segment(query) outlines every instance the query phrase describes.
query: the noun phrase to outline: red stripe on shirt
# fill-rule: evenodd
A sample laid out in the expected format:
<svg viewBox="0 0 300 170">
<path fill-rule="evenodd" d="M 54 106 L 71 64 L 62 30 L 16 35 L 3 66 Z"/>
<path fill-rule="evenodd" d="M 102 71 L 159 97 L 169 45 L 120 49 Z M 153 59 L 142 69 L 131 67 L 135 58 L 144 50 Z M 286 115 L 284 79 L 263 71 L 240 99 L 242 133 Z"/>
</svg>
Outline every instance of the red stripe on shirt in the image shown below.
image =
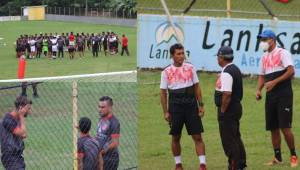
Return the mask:
<svg viewBox="0 0 300 170">
<path fill-rule="evenodd" d="M 120 134 L 112 134 L 111 137 L 114 138 L 119 138 L 120 136 Z"/>
</svg>

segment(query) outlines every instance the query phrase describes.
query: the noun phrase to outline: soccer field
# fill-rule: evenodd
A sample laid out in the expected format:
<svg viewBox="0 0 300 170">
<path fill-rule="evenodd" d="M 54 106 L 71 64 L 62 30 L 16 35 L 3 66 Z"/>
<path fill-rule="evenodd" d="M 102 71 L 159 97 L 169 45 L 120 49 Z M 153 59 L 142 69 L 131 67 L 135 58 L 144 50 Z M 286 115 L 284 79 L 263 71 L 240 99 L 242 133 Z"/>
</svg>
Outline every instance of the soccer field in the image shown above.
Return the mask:
<svg viewBox="0 0 300 170">
<path fill-rule="evenodd" d="M 14 43 L 21 34 L 39 34 L 40 32 L 47 33 L 60 33 L 64 32 L 64 33 L 73 31 L 75 34 L 83 32 L 88 33 L 100 33 L 103 31 L 114 31 L 120 36 L 124 33 L 126 34 L 129 40 L 129 46 L 130 56 L 110 55 L 105 56 L 102 52 L 97 59 L 92 57 L 92 52 L 87 50 L 83 59 L 76 55 L 75 59 L 71 61 L 68 57 L 68 53 L 65 53 L 65 58 L 53 60 L 42 57 L 39 59 L 27 60 L 27 64 L 25 78 L 34 77 L 57 76 L 66 75 L 83 74 L 105 72 L 115 71 L 134 70 L 136 67 L 136 28 L 130 27 L 117 26 L 93 24 L 70 22 L 37 21 L 15 21 L 13 22 L 0 22 L 0 45 L 0 73 L 1 71 L 0 79 L 12 79 L 17 78 L 18 61 L 15 56 L 15 52 Z"/>
<path fill-rule="evenodd" d="M 40 98 L 33 98 L 32 114 L 26 118 L 26 122 L 28 134 L 25 140 L 25 149 L 24 154 L 26 165 L 26 169 L 37 169 L 73 169 L 73 140 L 72 135 L 73 127 L 72 120 L 73 116 L 72 111 L 72 81 L 46 82 L 37 85 Z M 94 136 L 96 131 L 96 126 L 99 119 L 98 106 L 98 101 L 101 96 L 108 95 L 112 97 L 114 101 L 114 112 L 121 124 L 121 133 L 119 150 L 120 152 L 120 164 L 119 169 L 123 170 L 137 166 L 137 99 L 136 88 L 137 84 L 134 82 L 78 82 L 78 119 L 83 116 L 89 117 L 92 121 L 91 135 Z M 4 113 L 8 112 L 12 109 L 15 98 L 20 92 L 20 88 L 13 88 L 15 89 L 0 90 L 0 117 L 2 118 Z M 32 88 L 28 87 L 27 95 L 32 99 Z M 3 82 L 0 87 L 6 86 Z M 0 169 L 4 168 L 0 164 Z"/>
<path fill-rule="evenodd" d="M 170 148 L 171 138 L 168 134 L 169 130 L 169 126 L 164 119 L 160 103 L 160 91 L 159 87 L 160 81 L 160 71 L 141 71 L 138 75 L 139 87 L 138 91 L 139 97 L 139 119 L 138 123 L 139 131 L 139 149 L 138 153 L 139 157 L 139 167 L 143 170 L 169 170 L 175 167 L 174 159 Z M 248 77 L 244 79 L 244 97 L 242 102 L 243 108 L 243 116 L 241 120 L 241 130 L 242 138 L 244 142 L 247 154 L 248 169 L 253 170 L 284 170 L 289 169 L 289 151 L 282 137 L 282 150 L 284 164 L 279 166 L 271 167 L 262 165 L 273 158 L 273 151 L 269 132 L 265 132 L 264 113 L 264 96 L 262 101 L 258 102 L 255 99 L 256 83 L 257 79 Z M 214 104 L 213 97 L 215 87 L 216 73 L 198 73 L 203 94 L 203 98 L 205 105 L 205 115 L 203 119 L 204 131 L 203 138 L 206 146 L 206 150 L 208 169 L 213 170 L 221 170 L 226 169 L 227 163 L 227 159 L 223 151 L 219 134 L 218 128 L 216 108 Z M 187 134 L 184 127 L 182 139 L 182 153 L 183 165 L 186 170 L 194 170 L 199 168 L 199 161 L 194 149 L 194 145 L 191 138 Z M 295 136 L 296 148 L 299 155 L 300 151 L 299 143 L 300 139 L 300 106 L 297 104 L 300 100 L 300 79 L 293 80 L 294 98 L 294 104 L 293 131 Z"/>
</svg>

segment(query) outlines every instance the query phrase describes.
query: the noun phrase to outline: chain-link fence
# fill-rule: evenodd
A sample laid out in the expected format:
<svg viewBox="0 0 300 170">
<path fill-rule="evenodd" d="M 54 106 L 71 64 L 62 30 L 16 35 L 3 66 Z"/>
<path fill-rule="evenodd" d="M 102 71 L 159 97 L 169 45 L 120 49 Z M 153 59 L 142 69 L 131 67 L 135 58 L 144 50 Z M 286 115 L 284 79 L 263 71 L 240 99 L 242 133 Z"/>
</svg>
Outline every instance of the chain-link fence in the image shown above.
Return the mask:
<svg viewBox="0 0 300 170">
<path fill-rule="evenodd" d="M 109 136 L 113 127 L 109 121 L 105 127 L 101 125 L 101 131 L 98 129 L 100 118 L 98 106 L 100 96 L 110 96 L 113 100 L 113 113 L 119 121 L 120 125 L 120 131 L 114 128 L 116 134 L 120 134 L 120 139 L 118 148 L 120 157 L 119 168 L 120 170 L 137 168 L 137 115 L 136 74 L 133 72 L 121 72 L 119 73 L 105 73 L 96 75 L 85 75 L 50 78 L 40 78 L 32 79 L 25 83 L 18 82 L 18 80 L 3 80 L 0 84 L 0 137 L 1 151 L 0 156 L 4 158 L 0 164 L 0 169 L 2 170 L 4 165 L 8 168 L 19 169 L 14 166 L 23 166 L 22 153 L 25 160 L 26 169 L 38 170 L 39 169 L 77 169 L 77 153 L 80 149 L 77 145 L 80 136 L 77 128 L 78 120 L 82 117 L 88 117 L 92 123 L 90 131 L 90 136 L 95 137 L 99 143 L 99 148 L 89 147 L 83 152 L 96 153 L 100 151 L 101 142 L 111 143 L 110 138 L 104 139 L 109 141 L 103 141 L 102 133 Z M 32 112 L 25 118 L 27 135 L 25 139 L 13 136 L 9 132 L 9 128 L 15 128 L 15 125 L 5 117 L 12 112 L 16 111 L 14 102 L 19 95 L 26 96 L 33 101 Z M 116 151 L 110 157 L 116 159 Z M 25 150 L 22 145 L 20 140 L 23 140 L 25 144 Z M 90 164 L 97 164 L 97 162 L 91 161 Z"/>
<path fill-rule="evenodd" d="M 136 11 L 131 10 L 119 9 L 114 9 L 94 8 L 90 8 L 70 7 L 58 7 L 54 6 L 56 7 L 46 7 L 46 14 L 62 15 L 77 16 L 82 16 L 101 17 L 120 18 L 136 18 L 137 14 Z"/>
<path fill-rule="evenodd" d="M 191 5 L 190 9 L 186 15 L 206 16 L 223 17 L 246 18 L 261 18 L 268 19 L 272 18 L 269 12 L 273 13 L 277 18 L 284 20 L 300 20 L 300 10 L 297 9 L 300 5 L 300 0 L 291 0 L 287 3 L 283 3 L 276 0 L 165 0 L 168 7 L 172 15 L 177 15 L 182 14 L 184 10 L 188 8 Z M 138 0 L 138 4 L 137 7 L 138 13 L 163 14 L 164 12 L 163 8 L 161 4 L 160 0 Z"/>
</svg>

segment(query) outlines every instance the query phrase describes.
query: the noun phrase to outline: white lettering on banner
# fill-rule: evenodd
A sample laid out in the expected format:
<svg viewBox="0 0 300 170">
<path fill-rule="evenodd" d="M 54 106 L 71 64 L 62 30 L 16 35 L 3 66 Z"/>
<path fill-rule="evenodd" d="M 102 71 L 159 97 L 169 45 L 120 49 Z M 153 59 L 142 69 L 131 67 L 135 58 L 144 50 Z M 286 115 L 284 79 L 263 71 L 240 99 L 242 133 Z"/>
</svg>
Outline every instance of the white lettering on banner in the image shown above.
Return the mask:
<svg viewBox="0 0 300 170">
<path fill-rule="evenodd" d="M 220 18 L 210 18 L 186 16 L 177 16 L 173 17 L 175 24 L 176 35 L 165 15 L 155 15 L 139 14 L 138 19 L 138 68 L 163 68 L 170 64 L 170 56 L 169 47 L 179 41 L 184 43 L 187 60 L 193 64 L 197 70 L 214 71 L 220 71 L 217 61 L 216 53 L 220 46 L 227 45 L 231 46 L 234 51 L 234 63 L 239 66 L 243 73 L 257 74 L 261 57 L 263 53 L 259 46 L 259 42 L 256 37 L 266 29 L 272 29 L 277 35 L 277 46 L 282 47 L 291 52 L 294 61 L 296 72 L 296 76 L 300 78 L 300 29 L 300 22 L 279 21 L 263 20 L 236 19 Z"/>
</svg>

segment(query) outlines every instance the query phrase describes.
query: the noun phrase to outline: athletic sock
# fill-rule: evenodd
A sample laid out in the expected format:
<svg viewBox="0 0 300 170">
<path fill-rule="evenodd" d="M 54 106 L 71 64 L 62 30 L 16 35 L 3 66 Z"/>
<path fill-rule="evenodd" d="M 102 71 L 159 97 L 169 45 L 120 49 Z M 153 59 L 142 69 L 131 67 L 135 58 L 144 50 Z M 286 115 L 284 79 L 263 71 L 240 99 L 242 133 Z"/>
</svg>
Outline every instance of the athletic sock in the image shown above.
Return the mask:
<svg viewBox="0 0 300 170">
<path fill-rule="evenodd" d="M 206 160 L 205 155 L 202 155 L 198 156 L 200 164 L 206 164 Z"/>
<path fill-rule="evenodd" d="M 295 148 L 291 148 L 293 149 L 290 149 L 290 152 L 291 156 L 297 156 L 296 153 Z"/>
<path fill-rule="evenodd" d="M 282 161 L 281 151 L 280 148 L 276 148 L 278 149 L 274 149 L 275 158 L 279 161 Z"/>
<path fill-rule="evenodd" d="M 174 157 L 175 161 L 175 164 L 181 164 L 181 156 L 176 156 Z"/>
</svg>

